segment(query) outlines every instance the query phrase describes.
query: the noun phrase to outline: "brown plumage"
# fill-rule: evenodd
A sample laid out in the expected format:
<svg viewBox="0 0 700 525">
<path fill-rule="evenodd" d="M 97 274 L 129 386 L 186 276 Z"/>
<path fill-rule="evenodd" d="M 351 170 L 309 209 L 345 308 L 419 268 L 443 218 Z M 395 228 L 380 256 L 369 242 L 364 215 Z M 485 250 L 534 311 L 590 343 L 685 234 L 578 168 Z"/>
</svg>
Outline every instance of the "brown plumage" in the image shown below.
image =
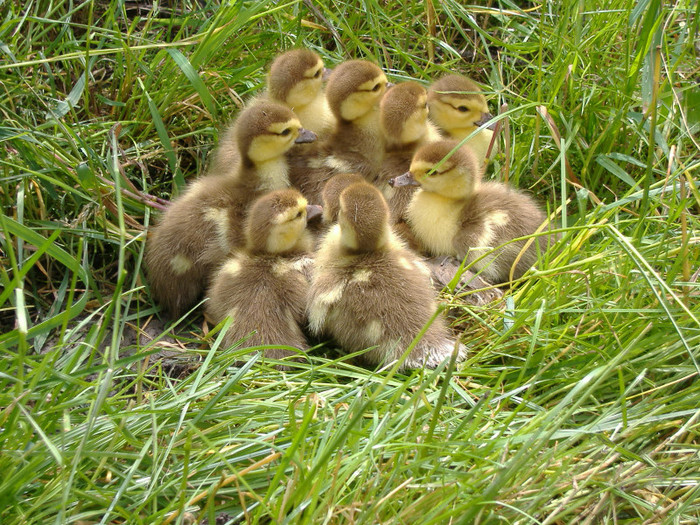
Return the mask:
<svg viewBox="0 0 700 525">
<path fill-rule="evenodd" d="M 386 76 L 378 66 L 370 62 L 362 60 L 352 60 L 343 63 L 334 68 L 327 83 L 325 92 L 331 110 L 337 121 L 336 129 L 330 136 L 313 147 L 295 153 L 292 162 L 291 178 L 293 186 L 299 188 L 310 202 L 320 203 L 321 192 L 324 184 L 334 173 L 359 172 L 369 181 L 373 181 L 376 177 L 383 161 L 384 151 L 383 139 L 379 126 L 379 102 L 386 90 L 387 82 Z"/>
<path fill-rule="evenodd" d="M 245 338 L 245 346 L 284 345 L 303 351 L 309 348 L 300 327 L 305 323 L 305 301 L 309 286 L 307 274 L 312 261 L 308 254 L 311 247 L 310 236 L 306 230 L 307 202 L 297 190 L 289 189 L 271 192 L 261 197 L 252 205 L 245 227 L 246 246 L 227 260 L 216 274 L 207 294 L 209 299 L 206 305 L 207 316 L 216 324 L 231 316 L 232 322 L 224 337 L 223 343 L 226 347 Z M 268 348 L 263 350 L 266 357 L 278 359 L 299 354 L 291 349 L 276 349 Z"/>
<path fill-rule="evenodd" d="M 428 100 L 431 120 L 451 138 L 461 141 L 467 137 L 481 125 L 491 118 L 486 100 L 479 87 L 472 81 L 466 77 L 456 74 L 451 74 L 443 77 L 432 84 L 428 92 Z M 480 165 L 484 164 L 493 133 L 490 129 L 484 129 L 479 132 L 466 143 L 473 151 Z"/>
<path fill-rule="evenodd" d="M 538 250 L 546 250 L 549 241 L 547 235 L 536 237 L 524 252 L 520 254 L 527 241 L 509 242 L 513 239 L 533 234 L 546 221 L 546 216 L 532 198 L 517 190 L 497 182 L 481 182 L 481 167 L 470 148 L 459 148 L 448 159 L 442 160 L 459 145 L 457 141 L 444 140 L 421 147 L 415 154 L 408 174 L 393 180 L 398 184 L 413 181 L 421 186 L 414 196 L 407 210 L 407 220 L 422 250 L 432 255 L 450 255 L 467 260 L 474 272 L 479 271 L 482 277 L 494 283 L 509 282 L 512 265 L 514 278 L 520 278 L 536 261 Z"/>
<path fill-rule="evenodd" d="M 236 124 L 236 143 L 242 160 L 235 169 L 220 173 L 211 173 L 195 181 L 182 196 L 173 202 L 153 229 L 147 242 L 146 262 L 151 293 L 168 315 L 178 317 L 195 304 L 204 290 L 213 271 L 219 266 L 230 251 L 243 243 L 243 223 L 250 203 L 258 196 L 267 191 L 289 186 L 285 154 L 296 141 L 310 140 L 313 135 L 302 128 L 298 120 L 287 107 L 268 102 L 262 102 L 243 110 Z"/>
<path fill-rule="evenodd" d="M 324 68 L 323 62 L 318 54 L 308 49 L 294 49 L 278 55 L 271 64 L 267 79 L 265 92 L 249 101 L 246 107 L 264 101 L 272 101 L 292 109 L 304 128 L 316 133 L 318 137 L 326 137 L 335 127 L 335 119 L 329 108 L 322 88 Z M 209 171 L 220 173 L 235 167 L 240 158 L 236 142 L 235 122 L 222 133 L 217 148 L 212 152 L 209 164 Z"/>
<path fill-rule="evenodd" d="M 380 103 L 380 120 L 386 146 L 386 154 L 376 183 L 387 200 L 391 215 L 391 222 L 395 224 L 403 222 L 405 211 L 415 191 L 415 186 L 392 187 L 387 183 L 390 179 L 406 172 L 410 166 L 411 159 L 416 149 L 425 144 L 441 138 L 437 129 L 428 122 L 427 90 L 415 82 L 404 82 L 389 89 Z"/>
<path fill-rule="evenodd" d="M 322 191 L 323 213 L 323 223 L 328 226 L 337 222 L 338 214 L 340 207 L 340 195 L 344 189 L 353 184 L 365 181 L 360 173 L 343 173 L 334 175 L 325 184 Z"/>
<path fill-rule="evenodd" d="M 389 213 L 381 193 L 371 185 L 364 182 L 348 186 L 340 195 L 339 223 L 329 231 L 316 255 L 314 272 L 307 308 L 312 333 L 330 335 L 346 352 L 354 352 L 376 347 L 363 354 L 365 360 L 374 365 L 387 363 L 398 359 L 435 313 L 436 304 L 427 269 L 412 252 L 406 249 L 391 231 L 388 221 Z M 452 340 L 442 317 L 437 317 L 403 363 L 401 368 L 434 367 L 450 357 L 457 343 L 461 357 L 465 354 L 464 346 Z"/>
</svg>

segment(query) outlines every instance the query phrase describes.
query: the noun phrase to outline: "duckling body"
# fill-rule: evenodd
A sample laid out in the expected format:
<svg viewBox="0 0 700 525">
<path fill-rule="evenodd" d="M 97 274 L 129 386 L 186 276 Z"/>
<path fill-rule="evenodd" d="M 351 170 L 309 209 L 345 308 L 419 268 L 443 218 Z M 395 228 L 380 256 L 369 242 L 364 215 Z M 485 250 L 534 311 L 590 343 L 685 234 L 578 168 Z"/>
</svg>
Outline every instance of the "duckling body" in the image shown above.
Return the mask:
<svg viewBox="0 0 700 525">
<path fill-rule="evenodd" d="M 321 202 L 321 194 L 324 183 L 334 174 L 356 172 L 361 173 L 368 181 L 373 181 L 381 168 L 384 154 L 384 146 L 379 121 L 379 103 L 386 89 L 387 78 L 378 66 L 370 62 L 362 60 L 350 60 L 339 65 L 331 72 L 326 88 L 326 95 L 330 109 L 337 121 L 335 131 L 313 148 L 304 148 L 292 161 L 293 168 L 291 177 L 293 186 L 299 188 L 309 201 L 317 204 Z"/>
<path fill-rule="evenodd" d="M 270 66 L 266 84 L 266 91 L 249 102 L 248 106 L 261 102 L 269 101 L 284 105 L 293 111 L 305 129 L 312 131 L 319 137 L 325 137 L 335 129 L 335 118 L 330 110 L 322 86 L 323 81 L 324 65 L 319 55 L 308 49 L 292 49 L 277 56 Z M 209 171 L 215 173 L 221 173 L 235 168 L 240 159 L 236 141 L 235 122 L 223 132 L 218 145 L 211 157 Z"/>
<path fill-rule="evenodd" d="M 545 214 L 529 196 L 498 182 L 481 183 L 481 168 L 470 148 L 460 148 L 448 159 L 439 164 L 459 143 L 445 140 L 425 146 L 417 151 L 411 163 L 410 173 L 394 181 L 399 184 L 412 179 L 421 185 L 407 208 L 407 220 L 421 249 L 433 255 L 451 255 L 473 264 L 472 269 L 491 282 L 498 283 L 509 281 L 512 265 L 514 278 L 520 278 L 537 260 L 537 249 L 545 250 L 548 242 L 547 236 L 538 236 L 520 256 L 527 241 L 509 242 L 513 239 L 534 234 L 546 219 Z"/>
<path fill-rule="evenodd" d="M 218 323 L 228 317 L 232 317 L 232 323 L 224 337 L 223 343 L 227 346 L 247 337 L 245 344 L 250 346 L 267 345 L 284 345 L 305 351 L 308 347 L 301 328 L 305 321 L 305 304 L 309 286 L 308 275 L 312 260 L 309 255 L 312 240 L 306 228 L 307 212 L 307 202 L 298 191 L 291 189 L 272 191 L 261 197 L 252 205 L 245 227 L 246 244 L 218 270 L 208 291 L 207 314 L 213 322 Z M 298 354 L 294 350 L 269 348 L 264 350 L 266 357 L 277 359 Z"/>
<path fill-rule="evenodd" d="M 468 78 L 461 75 L 451 74 L 443 77 L 432 84 L 428 92 L 428 100 L 431 120 L 451 138 L 461 141 L 475 131 L 480 125 L 491 117 L 486 100 L 478 86 Z M 486 155 L 494 133 L 489 129 L 483 129 L 465 143 L 475 154 L 478 162 L 482 165 L 486 162 Z"/>
<path fill-rule="evenodd" d="M 177 317 L 193 306 L 204 290 L 212 273 L 222 262 L 231 250 L 243 244 L 243 225 L 250 203 L 264 192 L 289 186 L 285 153 L 297 141 L 312 140 L 313 135 L 302 128 L 298 120 L 289 109 L 274 103 L 263 102 L 248 108 L 241 113 L 236 125 L 237 133 L 236 140 L 241 160 L 237 167 L 222 174 L 211 173 L 194 182 L 181 197 L 173 202 L 153 230 L 147 242 L 146 259 L 151 293 L 168 315 Z"/>
<path fill-rule="evenodd" d="M 436 305 L 428 270 L 414 254 L 405 248 L 392 232 L 388 224 L 389 212 L 379 190 L 364 182 L 350 185 L 340 195 L 339 223 L 331 228 L 316 255 L 314 273 L 307 307 L 310 328 L 313 333 L 331 335 L 346 352 L 360 351 L 375 346 L 363 355 L 365 360 L 376 365 L 398 359 L 435 313 Z M 437 317 L 403 363 L 402 368 L 435 367 L 451 356 L 457 343 L 451 338 L 442 318 Z M 460 344 L 459 353 L 464 355 L 464 347 Z"/>
</svg>

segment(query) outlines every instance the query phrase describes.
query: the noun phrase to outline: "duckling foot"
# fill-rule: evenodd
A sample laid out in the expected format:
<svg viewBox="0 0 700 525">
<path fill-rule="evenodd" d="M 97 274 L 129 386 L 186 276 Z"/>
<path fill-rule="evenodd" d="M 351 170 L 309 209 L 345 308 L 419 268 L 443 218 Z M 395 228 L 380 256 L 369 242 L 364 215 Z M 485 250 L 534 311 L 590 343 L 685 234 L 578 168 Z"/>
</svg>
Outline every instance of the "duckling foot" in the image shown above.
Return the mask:
<svg viewBox="0 0 700 525">
<path fill-rule="evenodd" d="M 464 302 L 474 305 L 483 305 L 499 299 L 503 296 L 502 290 L 495 288 L 491 288 L 492 285 L 469 270 L 463 270 L 455 287 L 455 293 L 465 294 L 460 297 Z M 449 256 L 437 256 L 424 260 L 431 272 L 431 278 L 435 288 L 439 291 L 448 285 L 453 279 L 459 270 L 460 266 L 460 261 L 453 257 Z"/>
<path fill-rule="evenodd" d="M 447 340 L 437 345 L 422 345 L 415 349 L 408 357 L 404 363 L 402 369 L 432 368 L 436 368 L 445 361 L 450 359 L 455 349 L 455 342 L 451 340 Z M 459 343 L 458 352 L 456 362 L 460 362 L 465 360 L 467 355 L 465 344 Z"/>
</svg>

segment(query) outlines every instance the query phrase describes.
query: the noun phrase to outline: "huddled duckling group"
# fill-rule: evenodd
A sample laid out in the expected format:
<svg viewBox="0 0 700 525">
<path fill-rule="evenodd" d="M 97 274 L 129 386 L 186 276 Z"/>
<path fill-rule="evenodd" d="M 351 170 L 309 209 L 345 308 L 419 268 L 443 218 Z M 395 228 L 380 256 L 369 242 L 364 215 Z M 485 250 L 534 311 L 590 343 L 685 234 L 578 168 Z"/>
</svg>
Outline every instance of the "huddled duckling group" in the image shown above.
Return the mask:
<svg viewBox="0 0 700 525">
<path fill-rule="evenodd" d="M 485 98 L 476 85 L 461 75 L 446 75 L 427 89 L 411 81 L 392 86 L 378 65 L 359 59 L 338 64 L 329 75 L 319 55 L 303 48 L 281 53 L 271 64 L 265 92 L 251 100 L 224 134 L 212 155 L 207 172 L 170 205 L 147 239 L 146 260 L 151 293 L 166 314 L 179 318 L 206 296 L 206 316 L 216 324 L 231 317 L 224 344 L 275 345 L 264 352 L 269 358 L 299 357 L 308 347 L 305 333 L 332 338 L 346 352 L 362 352 L 366 362 L 376 365 L 397 361 L 417 337 L 401 368 L 435 367 L 455 354 L 463 359 L 466 347 L 452 336 L 443 318 L 437 315 L 436 292 L 423 255 L 463 259 L 494 285 L 521 277 L 548 245 L 547 235 L 524 239 L 546 227 L 544 213 L 528 195 L 501 183 L 481 181 L 487 152 L 492 145 L 492 131 L 478 128 L 490 118 Z"/>
</svg>

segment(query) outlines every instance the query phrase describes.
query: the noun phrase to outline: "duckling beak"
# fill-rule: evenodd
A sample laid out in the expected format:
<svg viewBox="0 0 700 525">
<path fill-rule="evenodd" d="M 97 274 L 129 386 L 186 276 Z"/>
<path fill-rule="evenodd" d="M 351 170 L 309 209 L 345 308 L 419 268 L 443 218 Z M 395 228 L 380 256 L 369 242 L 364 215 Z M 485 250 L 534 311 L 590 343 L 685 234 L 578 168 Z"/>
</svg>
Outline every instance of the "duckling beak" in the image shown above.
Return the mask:
<svg viewBox="0 0 700 525">
<path fill-rule="evenodd" d="M 391 187 L 414 186 L 420 186 L 420 183 L 415 180 L 410 171 L 399 176 L 392 178 L 388 182 Z"/>
<path fill-rule="evenodd" d="M 475 121 L 475 126 L 479 127 L 493 119 L 493 115 L 489 113 L 484 113 L 481 118 L 481 119 L 476 122 Z M 496 124 L 497 123 L 492 123 L 487 126 L 487 129 L 495 130 Z"/>
<path fill-rule="evenodd" d="M 330 68 L 324 67 L 322 75 L 322 79 L 324 82 L 328 80 L 333 70 L 334 69 Z"/>
<path fill-rule="evenodd" d="M 294 143 L 309 143 L 313 142 L 317 139 L 317 135 L 312 131 L 302 128 L 299 130 L 299 134 Z"/>
<path fill-rule="evenodd" d="M 396 85 L 395 83 L 391 82 L 387 82 L 386 87 L 387 90 L 392 87 Z"/>
<path fill-rule="evenodd" d="M 323 210 L 322 206 L 318 205 L 306 205 L 307 217 L 307 223 L 322 216 Z"/>
</svg>

